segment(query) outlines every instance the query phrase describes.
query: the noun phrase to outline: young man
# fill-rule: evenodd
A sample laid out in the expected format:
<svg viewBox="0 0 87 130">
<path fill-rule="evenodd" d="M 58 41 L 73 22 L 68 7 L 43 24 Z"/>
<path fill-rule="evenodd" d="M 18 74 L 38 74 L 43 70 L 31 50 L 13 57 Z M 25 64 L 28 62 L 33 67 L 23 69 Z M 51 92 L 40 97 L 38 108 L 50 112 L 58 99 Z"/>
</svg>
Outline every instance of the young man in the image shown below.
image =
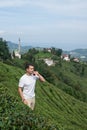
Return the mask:
<svg viewBox="0 0 87 130">
<path fill-rule="evenodd" d="M 33 110 L 34 110 L 35 102 L 35 88 L 36 80 L 38 79 L 43 82 L 45 81 L 44 77 L 37 72 L 39 71 L 34 71 L 34 66 L 31 64 L 27 64 L 25 68 L 26 69 L 26 73 L 20 78 L 19 83 L 18 91 L 22 99 L 22 102 L 27 105 Z"/>
</svg>

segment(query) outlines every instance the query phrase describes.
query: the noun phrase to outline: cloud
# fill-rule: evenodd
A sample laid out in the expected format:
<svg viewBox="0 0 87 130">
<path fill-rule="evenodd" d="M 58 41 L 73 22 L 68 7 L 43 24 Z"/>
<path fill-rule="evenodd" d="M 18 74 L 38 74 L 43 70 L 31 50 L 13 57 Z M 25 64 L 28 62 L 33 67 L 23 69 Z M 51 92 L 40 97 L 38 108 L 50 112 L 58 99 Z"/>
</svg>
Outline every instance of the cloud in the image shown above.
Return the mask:
<svg viewBox="0 0 87 130">
<path fill-rule="evenodd" d="M 47 0 L 46 2 L 46 0 L 42 2 L 41 1 L 39 2 L 35 2 L 35 4 L 42 8 L 46 9 L 48 12 L 53 13 L 57 15 L 58 13 L 58 15 L 71 16 L 87 16 L 87 1 L 83 0 L 84 1 L 76 0 L 78 1 L 65 0 L 62 2 L 54 0 L 55 1 L 51 0 L 52 1 Z"/>
<path fill-rule="evenodd" d="M 56 0 L 13 0 L 15 1 L 9 0 L 0 0 L 0 7 L 6 7 L 7 6 L 8 7 L 15 6 L 13 7 L 18 6 L 26 6 L 24 5 L 28 6 L 32 6 L 30 5 L 35 6 L 36 6 L 51 10 L 52 9 L 54 9 L 54 11 L 57 10 L 61 10 L 59 9 L 63 10 L 67 9 L 71 9 L 75 10 L 77 8 L 81 9 L 81 8 L 85 7 L 86 9 L 87 5 L 87 1 L 85 0 L 81 1 L 83 0 L 62 0 L 64 1 Z"/>
<path fill-rule="evenodd" d="M 23 6 L 28 3 L 26 2 L 27 0 L 26 1 L 22 0 L 13 0 L 15 1 L 11 0 L 0 0 L 0 7 L 15 7 L 19 6 L 17 7 L 22 6 Z"/>
<path fill-rule="evenodd" d="M 44 10 L 51 14 L 51 13 L 65 16 L 85 16 L 83 17 L 87 16 L 87 1 L 85 0 L 62 0 L 64 1 L 56 0 L 13 0 L 15 1 L 11 0 L 0 0 L 0 7 L 20 7 L 24 8 L 22 7 L 30 8 L 28 7 L 39 8 L 40 10 Z"/>
<path fill-rule="evenodd" d="M 26 32 L 28 31 L 37 33 L 38 32 L 44 31 L 45 32 L 51 30 L 61 30 L 61 29 L 66 31 L 68 29 L 76 31 L 78 30 L 81 31 L 86 31 L 87 33 L 87 22 L 82 20 L 78 21 L 80 20 L 58 20 L 60 21 L 55 21 L 52 23 L 50 22 L 46 24 L 44 23 L 35 24 L 27 25 L 21 25 L 16 27 L 17 29 L 18 27 L 20 31 L 21 29 Z"/>
<path fill-rule="evenodd" d="M 5 32 L 7 31 L 1 30 L 0 31 L 0 35 L 7 33 Z"/>
</svg>

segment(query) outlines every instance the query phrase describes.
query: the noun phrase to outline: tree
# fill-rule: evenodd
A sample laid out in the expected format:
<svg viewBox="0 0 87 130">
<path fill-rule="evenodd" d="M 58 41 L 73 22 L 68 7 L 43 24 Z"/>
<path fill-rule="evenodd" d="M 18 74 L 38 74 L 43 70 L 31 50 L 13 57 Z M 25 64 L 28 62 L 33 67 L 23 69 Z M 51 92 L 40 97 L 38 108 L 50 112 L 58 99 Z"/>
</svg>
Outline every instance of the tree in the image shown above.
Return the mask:
<svg viewBox="0 0 87 130">
<path fill-rule="evenodd" d="M 13 58 L 15 58 L 15 52 L 13 50 Z"/>
<path fill-rule="evenodd" d="M 85 69 L 84 65 L 82 65 L 81 74 L 83 77 L 85 70 Z"/>
<path fill-rule="evenodd" d="M 58 55 L 56 56 L 60 57 L 62 53 L 62 49 L 56 49 L 53 47 L 52 47 L 51 51 L 53 55 Z"/>
<path fill-rule="evenodd" d="M 60 57 L 62 53 L 62 49 L 57 49 L 56 51 L 56 55 Z"/>
<path fill-rule="evenodd" d="M 51 52 L 51 53 L 55 55 L 56 50 L 54 49 L 56 48 L 52 47 Z"/>
<path fill-rule="evenodd" d="M 0 59 L 3 60 L 11 59 L 11 55 L 8 48 L 7 43 L 6 41 L 1 38 L 0 39 Z"/>
</svg>

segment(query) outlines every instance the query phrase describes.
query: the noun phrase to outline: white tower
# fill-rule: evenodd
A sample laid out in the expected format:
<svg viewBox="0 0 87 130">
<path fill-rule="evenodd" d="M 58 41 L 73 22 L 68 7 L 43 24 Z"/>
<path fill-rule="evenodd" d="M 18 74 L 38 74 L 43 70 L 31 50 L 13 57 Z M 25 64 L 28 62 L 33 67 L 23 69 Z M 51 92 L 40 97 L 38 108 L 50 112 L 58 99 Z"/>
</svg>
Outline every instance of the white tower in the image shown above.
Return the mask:
<svg viewBox="0 0 87 130">
<path fill-rule="evenodd" d="M 21 49 L 20 46 L 21 42 L 19 37 L 18 49 L 19 55 L 21 50 L 19 49 Z"/>
</svg>

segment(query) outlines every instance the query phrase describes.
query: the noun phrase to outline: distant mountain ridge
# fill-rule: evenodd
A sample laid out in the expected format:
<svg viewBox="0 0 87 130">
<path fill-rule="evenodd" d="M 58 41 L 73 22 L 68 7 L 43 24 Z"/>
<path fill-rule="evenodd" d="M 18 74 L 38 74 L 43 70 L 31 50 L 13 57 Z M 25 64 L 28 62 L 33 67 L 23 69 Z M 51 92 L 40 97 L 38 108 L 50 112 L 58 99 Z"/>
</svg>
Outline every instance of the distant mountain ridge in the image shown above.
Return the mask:
<svg viewBox="0 0 87 130">
<path fill-rule="evenodd" d="M 14 43 L 10 41 L 7 41 L 7 44 L 9 48 L 9 51 L 12 52 L 18 49 L 18 44 Z M 21 53 L 27 52 L 31 47 L 32 49 L 32 46 L 21 46 Z"/>
<path fill-rule="evenodd" d="M 74 57 L 79 58 L 83 61 L 87 61 L 87 49 L 83 49 L 79 48 L 81 49 L 77 49 L 69 51 L 65 51 L 63 50 L 64 55 L 65 54 L 68 54 L 72 56 L 70 57 Z M 11 53 L 13 50 L 17 50 L 18 48 L 18 44 L 14 43 L 10 41 L 7 41 L 8 46 Z M 33 46 L 26 45 L 24 46 L 21 45 L 21 53 L 25 53 L 26 52 L 31 48 L 33 48 Z M 41 48 L 43 47 L 38 47 Z"/>
<path fill-rule="evenodd" d="M 81 60 L 86 61 L 87 61 L 87 49 L 83 49 L 79 48 L 81 49 L 77 49 L 69 51 L 65 51 L 62 53 L 70 54 L 72 58 L 73 57 L 80 58 Z"/>
</svg>

